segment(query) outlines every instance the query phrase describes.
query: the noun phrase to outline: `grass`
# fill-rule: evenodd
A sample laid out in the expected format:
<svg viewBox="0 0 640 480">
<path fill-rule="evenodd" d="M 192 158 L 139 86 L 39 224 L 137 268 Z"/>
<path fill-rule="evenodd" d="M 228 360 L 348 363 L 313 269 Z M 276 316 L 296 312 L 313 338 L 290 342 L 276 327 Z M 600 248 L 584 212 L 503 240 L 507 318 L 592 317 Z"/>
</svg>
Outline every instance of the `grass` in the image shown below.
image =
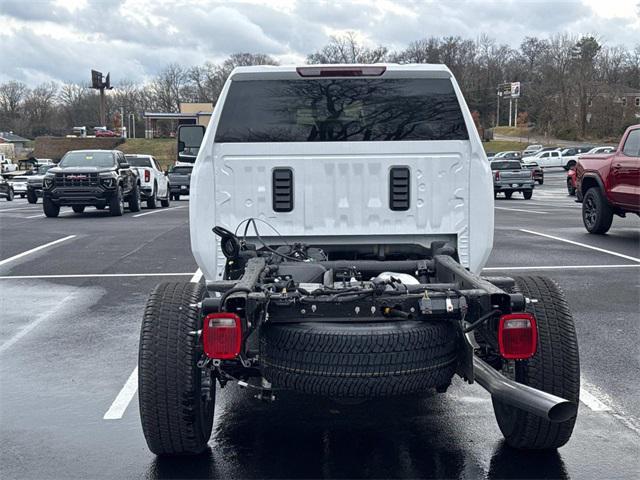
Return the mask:
<svg viewBox="0 0 640 480">
<path fill-rule="evenodd" d="M 495 153 L 503 151 L 517 150 L 522 151 L 527 147 L 527 144 L 515 141 L 492 141 L 487 142 L 483 142 L 485 152 L 491 152 Z"/>
<path fill-rule="evenodd" d="M 517 137 L 527 137 L 529 133 L 529 129 L 526 127 L 517 127 L 501 126 L 494 128 L 494 132 L 501 135 Z"/>
<path fill-rule="evenodd" d="M 156 158 L 163 170 L 166 169 L 175 162 L 176 157 L 177 141 L 174 139 L 127 139 L 124 143 L 118 146 L 118 149 L 122 151 L 126 154 L 149 154 Z"/>
</svg>

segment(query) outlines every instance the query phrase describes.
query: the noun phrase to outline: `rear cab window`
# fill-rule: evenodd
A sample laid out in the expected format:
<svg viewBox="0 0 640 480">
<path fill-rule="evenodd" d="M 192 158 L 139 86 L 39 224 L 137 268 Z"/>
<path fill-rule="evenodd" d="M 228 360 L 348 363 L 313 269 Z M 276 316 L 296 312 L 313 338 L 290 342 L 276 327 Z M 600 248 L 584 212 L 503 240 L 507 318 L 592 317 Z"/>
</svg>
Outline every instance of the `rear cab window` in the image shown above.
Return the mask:
<svg viewBox="0 0 640 480">
<path fill-rule="evenodd" d="M 257 80 L 231 81 L 214 140 L 218 143 L 286 142 L 395 141 L 469 140 L 461 108 L 450 79 L 432 78 L 332 78 Z"/>
<path fill-rule="evenodd" d="M 520 162 L 516 161 L 499 161 L 495 162 L 491 162 L 491 166 L 492 170 L 518 170 L 522 169 Z"/>
</svg>

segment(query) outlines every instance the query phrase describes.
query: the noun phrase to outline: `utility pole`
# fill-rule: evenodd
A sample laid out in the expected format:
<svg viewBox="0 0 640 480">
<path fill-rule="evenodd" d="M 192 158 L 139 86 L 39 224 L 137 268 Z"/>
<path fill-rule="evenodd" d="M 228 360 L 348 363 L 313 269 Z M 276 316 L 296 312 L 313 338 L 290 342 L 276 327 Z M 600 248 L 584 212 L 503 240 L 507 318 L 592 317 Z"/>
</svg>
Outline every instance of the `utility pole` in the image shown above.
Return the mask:
<svg viewBox="0 0 640 480">
<path fill-rule="evenodd" d="M 497 98 L 497 109 L 495 125 L 497 127 L 499 126 L 500 112 L 500 108 L 501 92 L 499 88 L 498 87 Z"/>
<path fill-rule="evenodd" d="M 110 73 L 107 73 L 106 77 L 103 81 L 103 74 L 95 70 L 91 70 L 92 82 L 91 88 L 94 89 L 99 90 L 100 94 L 100 109 L 99 116 L 100 126 L 106 127 L 106 101 L 105 90 L 109 90 L 113 88 L 110 83 Z"/>
<path fill-rule="evenodd" d="M 509 102 L 509 122 L 508 124 L 510 128 L 512 125 L 512 100 L 510 97 Z"/>
</svg>

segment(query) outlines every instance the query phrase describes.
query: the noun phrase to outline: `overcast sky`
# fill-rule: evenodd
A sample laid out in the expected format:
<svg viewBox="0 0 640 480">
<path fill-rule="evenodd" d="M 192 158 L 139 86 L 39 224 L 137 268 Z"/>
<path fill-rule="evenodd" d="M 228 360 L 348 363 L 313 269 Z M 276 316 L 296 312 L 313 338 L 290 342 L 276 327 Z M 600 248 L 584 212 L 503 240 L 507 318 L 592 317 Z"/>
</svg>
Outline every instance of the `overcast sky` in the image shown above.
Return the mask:
<svg viewBox="0 0 640 480">
<path fill-rule="evenodd" d="M 301 63 L 306 55 L 324 45 L 331 35 L 351 30 L 356 32 L 366 43 L 386 45 L 393 50 L 402 48 L 411 41 L 433 35 L 440 36 L 458 35 L 474 39 L 483 33 L 516 47 L 525 36 L 547 37 L 555 33 L 592 34 L 609 45 L 623 44 L 631 49 L 640 43 L 640 0 L 524 1 L 481 1 L 441 0 L 434 2 L 414 0 L 330 0 L 251 0 L 239 2 L 208 0 L 0 0 L 0 81 L 19 80 L 32 85 L 48 80 L 86 82 L 91 68 L 112 72 L 112 83 L 125 79 L 143 82 L 171 61 L 187 66 L 218 61 L 235 52 L 268 53 L 283 63 Z"/>
</svg>

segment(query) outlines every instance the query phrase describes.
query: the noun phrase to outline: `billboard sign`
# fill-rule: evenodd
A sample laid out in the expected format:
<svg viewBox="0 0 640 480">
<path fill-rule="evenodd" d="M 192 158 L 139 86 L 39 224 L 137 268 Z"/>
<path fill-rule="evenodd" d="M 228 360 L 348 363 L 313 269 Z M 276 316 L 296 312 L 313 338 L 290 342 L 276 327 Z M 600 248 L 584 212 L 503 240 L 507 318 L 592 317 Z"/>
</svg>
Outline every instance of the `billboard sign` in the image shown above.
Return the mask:
<svg viewBox="0 0 640 480">
<path fill-rule="evenodd" d="M 516 98 L 520 97 L 521 89 L 520 82 L 511 82 L 509 83 L 503 83 L 498 86 L 498 95 L 503 98 Z"/>
<path fill-rule="evenodd" d="M 511 98 L 518 98 L 520 95 L 520 82 L 513 82 L 509 85 L 511 85 L 511 92 L 510 94 Z"/>
</svg>

